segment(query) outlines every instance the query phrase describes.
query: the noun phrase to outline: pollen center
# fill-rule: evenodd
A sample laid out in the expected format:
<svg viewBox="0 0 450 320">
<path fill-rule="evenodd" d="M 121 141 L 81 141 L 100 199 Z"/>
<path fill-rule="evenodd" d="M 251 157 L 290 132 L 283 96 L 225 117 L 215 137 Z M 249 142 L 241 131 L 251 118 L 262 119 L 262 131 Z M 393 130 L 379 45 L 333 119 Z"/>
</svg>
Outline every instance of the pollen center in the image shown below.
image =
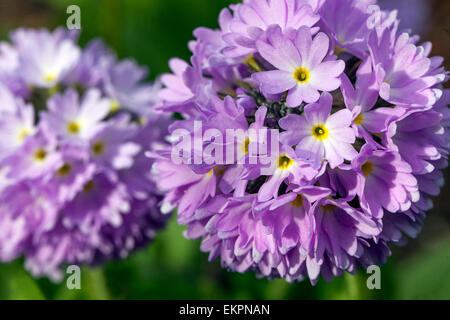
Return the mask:
<svg viewBox="0 0 450 320">
<path fill-rule="evenodd" d="M 35 161 L 36 160 L 41 162 L 44 161 L 47 155 L 47 152 L 43 149 L 41 148 L 37 150 L 34 154 Z"/>
<path fill-rule="evenodd" d="M 67 127 L 67 131 L 72 134 L 76 134 L 80 131 L 80 127 L 79 123 L 75 122 L 72 122 L 68 123 Z"/>
<path fill-rule="evenodd" d="M 86 191 L 90 191 L 94 188 L 94 184 L 93 180 L 91 180 L 85 184 L 83 188 L 83 191 L 88 192 Z"/>
<path fill-rule="evenodd" d="M 366 177 L 370 175 L 373 171 L 374 170 L 374 166 L 373 162 L 367 161 L 361 167 L 362 172 L 363 172 Z"/>
<path fill-rule="evenodd" d="M 30 130 L 26 129 L 24 129 L 20 131 L 18 137 L 19 141 L 22 142 L 26 137 L 27 136 L 30 134 Z"/>
<path fill-rule="evenodd" d="M 359 113 L 357 117 L 354 119 L 354 123 L 357 125 L 361 125 L 362 124 L 364 120 L 363 115 L 362 113 Z"/>
<path fill-rule="evenodd" d="M 117 101 L 118 100 L 112 99 L 110 103 L 110 112 L 113 113 L 117 112 L 121 107 L 119 102 Z"/>
<path fill-rule="evenodd" d="M 283 155 L 278 158 L 278 168 L 283 169 L 281 170 L 288 169 L 294 162 L 291 158 L 286 155 Z"/>
<path fill-rule="evenodd" d="M 104 151 L 104 143 L 101 141 L 96 141 L 92 146 L 92 152 L 96 155 L 101 155 Z"/>
<path fill-rule="evenodd" d="M 60 176 L 66 176 L 71 172 L 72 168 L 69 164 L 64 164 L 64 165 L 60 167 L 57 171 L 57 174 Z"/>
<path fill-rule="evenodd" d="M 335 208 L 335 206 L 331 204 L 326 204 L 328 205 L 322 206 L 322 210 L 326 212 L 330 212 L 334 210 Z"/>
<path fill-rule="evenodd" d="M 312 135 L 316 138 L 320 140 L 323 140 L 327 138 L 328 136 L 328 130 L 324 125 L 320 124 L 321 125 L 315 125 L 312 129 Z"/>
<path fill-rule="evenodd" d="M 248 138 L 247 138 L 242 145 L 242 153 L 247 154 L 248 154 L 249 150 L 250 139 Z"/>
<path fill-rule="evenodd" d="M 55 80 L 56 79 L 56 75 L 52 73 L 47 73 L 49 74 L 46 74 L 44 78 L 46 82 L 51 82 Z"/>
<path fill-rule="evenodd" d="M 298 208 L 302 206 L 303 202 L 303 197 L 301 195 L 297 195 L 296 199 L 294 199 L 291 203 L 294 207 Z"/>
<path fill-rule="evenodd" d="M 301 68 L 297 68 L 294 73 L 294 78 L 297 82 L 301 83 L 305 83 L 309 80 L 310 76 L 310 75 L 309 71 L 305 68 L 303 67 L 299 67 Z"/>
</svg>

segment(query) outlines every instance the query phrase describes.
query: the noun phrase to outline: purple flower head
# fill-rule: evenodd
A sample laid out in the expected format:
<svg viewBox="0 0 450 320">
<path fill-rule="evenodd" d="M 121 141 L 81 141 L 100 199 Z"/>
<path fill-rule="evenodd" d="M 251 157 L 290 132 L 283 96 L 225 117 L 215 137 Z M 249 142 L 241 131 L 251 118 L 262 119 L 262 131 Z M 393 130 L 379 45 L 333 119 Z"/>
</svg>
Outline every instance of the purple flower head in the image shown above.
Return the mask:
<svg viewBox="0 0 450 320">
<path fill-rule="evenodd" d="M 432 206 L 432 197 L 438 195 L 443 183 L 442 170 L 448 165 L 450 113 L 448 108 L 450 92 L 442 89 L 442 83 L 448 78 L 440 57 L 430 57 L 431 43 L 420 44 L 417 36 L 397 33 L 399 22 L 395 11 L 381 11 L 376 0 L 279 0 L 246 0 L 221 11 L 218 30 L 197 28 L 189 47 L 193 54 L 189 63 L 176 59 L 169 61 L 173 74 L 164 75 L 158 111 L 168 114 L 176 113 L 176 120 L 170 127 L 172 146 L 160 144 L 147 154 L 154 162 L 152 173 L 159 187 L 164 191 L 163 212 L 177 210 L 178 222 L 187 226 L 185 237 L 202 239 L 201 250 L 209 253 L 209 260 L 220 257 L 223 267 L 239 272 L 255 271 L 259 276 L 283 278 L 290 282 L 308 279 L 315 285 L 321 275 L 328 282 L 346 272 L 355 273 L 357 269 L 387 262 L 391 244 L 404 244 L 408 237 L 415 237 L 420 230 L 425 214 Z M 231 162 L 222 162 L 224 153 Z"/>
<path fill-rule="evenodd" d="M 13 44 L 2 44 L 0 54 L 0 261 L 7 261 L 24 256 L 26 268 L 35 276 L 46 276 L 59 282 L 65 274 L 61 270 L 65 264 L 97 264 L 113 258 L 122 258 L 152 240 L 167 218 L 159 209 L 162 197 L 150 174 L 152 163 L 144 154 L 153 144 L 162 143 L 168 124 L 166 115 L 157 116 L 151 108 L 157 99 L 156 86 L 143 82 L 146 72 L 130 60 L 118 61 L 113 52 L 97 40 L 83 50 L 76 45 L 74 35 L 61 29 L 55 31 L 19 29 L 12 34 Z M 20 83 L 27 85 L 27 90 L 20 90 Z"/>
</svg>

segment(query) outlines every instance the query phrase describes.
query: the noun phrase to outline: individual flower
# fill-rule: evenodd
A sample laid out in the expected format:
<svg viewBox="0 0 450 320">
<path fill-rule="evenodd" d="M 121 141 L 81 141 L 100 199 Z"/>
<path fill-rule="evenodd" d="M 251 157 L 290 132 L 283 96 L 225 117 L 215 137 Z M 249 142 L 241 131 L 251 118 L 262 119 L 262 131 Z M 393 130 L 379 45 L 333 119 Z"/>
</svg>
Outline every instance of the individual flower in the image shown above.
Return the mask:
<svg viewBox="0 0 450 320">
<path fill-rule="evenodd" d="M 51 33 L 43 29 L 38 30 L 30 29 L 17 29 L 11 36 L 18 54 L 19 66 L 17 71 L 27 85 L 31 85 L 44 88 L 50 88 L 54 86 L 59 82 L 64 80 L 75 67 L 80 56 L 80 50 L 73 41 L 68 33 L 64 33 L 60 28 Z"/>
<path fill-rule="evenodd" d="M 46 276 L 55 281 L 60 281 L 64 275 L 63 267 L 68 264 L 98 264 L 114 258 L 124 258 L 136 249 L 149 243 L 164 224 L 168 216 L 160 212 L 161 194 L 150 175 L 152 161 L 144 155 L 154 143 L 163 141 L 168 125 L 167 117 L 155 115 L 152 107 L 157 98 L 152 85 L 142 82 L 145 72 L 130 60 L 118 61 L 110 49 L 97 40 L 83 50 L 76 45 L 74 35 L 60 28 L 52 32 L 45 30 L 19 29 L 12 34 L 13 44 L 3 44 L 0 53 L 0 258 L 4 263 L 23 256 L 26 268 L 36 277 Z M 21 90 L 20 83 L 26 84 L 27 90 Z M 124 108 L 115 108 L 117 101 Z"/>
<path fill-rule="evenodd" d="M 269 0 L 260 1 L 256 0 L 247 0 L 242 4 L 238 4 L 231 7 L 233 12 L 233 18 L 229 17 L 229 13 L 225 8 L 221 15 L 222 17 L 227 16 L 227 19 L 222 18 L 222 27 L 228 29 L 224 31 L 223 40 L 228 44 L 225 51 L 227 55 L 234 57 L 241 57 L 256 52 L 255 41 L 264 36 L 264 32 L 272 25 L 277 25 L 284 31 L 295 30 L 303 26 L 312 27 L 320 18 L 314 11 L 318 9 L 323 2 L 322 0 L 283 0 L 279 1 Z"/>
<path fill-rule="evenodd" d="M 348 272 L 354 274 L 358 269 L 387 262 L 392 244 L 401 245 L 420 232 L 426 213 L 433 206 L 432 197 L 438 195 L 443 183 L 442 171 L 448 164 L 450 113 L 448 108 L 450 92 L 441 88 L 448 76 L 441 57 L 430 57 L 431 43 L 421 43 L 417 36 L 398 32 L 399 23 L 396 11 L 380 11 L 376 1 L 338 0 L 244 0 L 242 4 L 232 5 L 220 13 L 218 30 L 199 28 L 194 31 L 195 40 L 189 43 L 192 56 L 189 63 L 171 59 L 172 75 L 164 75 L 157 111 L 170 115 L 175 119 L 170 127 L 172 146 L 163 143 L 146 154 L 154 161 L 152 173 L 160 188 L 164 190 L 163 212 L 177 210 L 178 222 L 187 228 L 184 234 L 189 239 L 201 239 L 201 250 L 209 253 L 209 260 L 220 258 L 223 267 L 238 272 L 254 271 L 259 277 L 282 278 L 290 282 L 308 279 L 315 285 L 322 276 L 327 282 Z M 223 162 L 217 154 L 225 155 L 232 162 Z M 225 139 L 230 129 L 234 140 Z M 184 156 L 172 159 L 173 154 Z"/>
<path fill-rule="evenodd" d="M 36 129 L 34 123 L 35 114 L 32 106 L 25 104 L 21 98 L 14 97 L 9 90 L 2 86 L 0 86 L 0 100 L 4 110 L 0 110 L 0 125 L 2 129 L 0 132 L 0 151 L 1 155 L 0 158 L 4 157 L 16 150 L 24 144 L 27 136 L 33 134 Z"/>
<path fill-rule="evenodd" d="M 423 106 L 432 106 L 438 101 L 442 94 L 441 89 L 434 87 L 445 80 L 445 75 L 442 71 L 435 74 L 427 74 L 440 65 L 435 66 L 431 59 L 426 56 L 423 48 L 417 47 L 407 33 L 402 34 L 393 38 L 389 29 L 385 29 L 383 33 L 379 36 L 376 32 L 371 33 L 368 44 L 373 64 L 377 69 L 375 70 L 378 82 L 380 86 L 380 97 L 392 104 L 406 105 L 411 108 L 415 108 Z"/>
<path fill-rule="evenodd" d="M 40 130 L 33 136 L 28 138 L 21 148 L 3 159 L 2 164 L 8 168 L 8 177 L 19 180 L 19 181 L 24 178 L 32 179 L 44 175 L 52 170 L 56 166 L 58 166 L 61 160 L 61 156 L 57 148 L 57 141 L 54 135 L 46 130 Z"/>
<path fill-rule="evenodd" d="M 85 140 L 91 138 L 101 126 L 101 122 L 108 114 L 110 110 L 110 106 L 108 100 L 102 99 L 100 91 L 93 89 L 86 92 L 81 101 L 79 101 L 78 92 L 69 89 L 62 94 L 57 94 L 50 98 L 47 103 L 48 111 L 42 113 L 43 124 L 50 128 L 61 137 L 65 139 L 80 139 Z"/>
<path fill-rule="evenodd" d="M 350 206 L 346 202 L 329 199 L 324 198 L 316 202 L 310 213 L 313 218 L 312 228 L 313 232 L 313 236 L 306 265 L 309 277 L 314 284 L 320 273 L 326 278 L 330 278 L 333 274 L 327 275 L 327 273 L 333 273 L 333 268 L 323 268 L 323 266 L 328 264 L 334 266 L 338 269 L 351 271 L 355 270 L 355 264 L 358 258 L 364 254 L 364 248 L 361 239 L 368 239 L 378 236 L 380 232 L 380 228 L 375 219 Z"/>
<path fill-rule="evenodd" d="M 134 60 L 123 60 L 125 61 L 116 62 L 108 68 L 103 82 L 103 86 L 106 94 L 111 98 L 111 107 L 113 111 L 123 108 L 138 115 L 148 116 L 149 115 L 144 113 L 149 110 L 151 106 L 155 104 L 158 100 L 156 90 L 159 88 L 157 83 L 153 84 L 143 83 L 143 82 L 147 76 L 147 71 L 145 68 L 137 66 Z"/>
<path fill-rule="evenodd" d="M 258 201 L 266 201 L 277 196 L 280 185 L 287 179 L 292 183 L 300 185 L 303 180 L 312 180 L 315 176 L 317 172 L 313 169 L 309 163 L 301 160 L 296 156 L 294 150 L 287 146 L 283 146 L 280 153 L 275 161 L 272 161 L 272 167 L 270 168 L 272 172 L 266 171 L 265 174 L 271 173 L 271 177 L 260 188 L 258 194 Z"/>
<path fill-rule="evenodd" d="M 329 40 L 325 33 L 319 33 L 312 39 L 310 28 L 302 27 L 296 32 L 295 41 L 285 38 L 281 34 L 281 29 L 275 27 L 270 29 L 267 36 L 270 44 L 263 41 L 257 41 L 257 48 L 262 57 L 278 70 L 267 71 L 255 73 L 252 77 L 261 84 L 261 91 L 265 94 L 277 94 L 288 91 L 286 102 L 289 107 L 296 107 L 302 104 L 302 102 L 311 103 L 315 102 L 319 99 L 320 95 L 318 91 L 332 91 L 338 88 L 340 84 L 339 76 L 344 70 L 346 64 L 342 61 L 333 61 L 331 57 L 327 57 L 329 53 Z"/>
<path fill-rule="evenodd" d="M 409 209 L 412 202 L 417 202 L 420 197 L 416 178 L 412 174 L 412 170 L 410 165 L 402 160 L 399 154 L 393 151 L 373 150 L 369 145 L 365 145 L 362 149 L 358 157 L 353 163 L 354 167 L 365 177 L 364 190 L 360 190 L 359 195 L 361 207 L 370 214 L 376 217 L 382 217 L 383 213 L 383 208 L 388 211 L 394 213 L 399 211 L 403 212 Z"/>
<path fill-rule="evenodd" d="M 378 99 L 379 88 L 372 66 L 370 59 L 366 59 L 357 70 L 357 80 L 354 87 L 346 75 L 341 76 L 341 88 L 346 107 L 353 113 L 353 124 L 352 126 L 355 130 L 356 137 L 364 138 L 368 143 L 377 144 L 373 136 L 374 135 L 387 131 L 392 122 L 399 119 L 405 114 L 405 110 L 400 107 L 389 106 L 374 108 Z"/>
<path fill-rule="evenodd" d="M 183 80 L 183 75 L 186 70 L 189 66 L 186 62 L 178 58 L 174 58 L 169 61 L 169 65 L 171 70 L 174 74 L 165 74 L 161 76 L 161 82 L 164 84 L 165 88 L 159 91 L 159 98 L 167 102 L 183 102 L 193 98 L 193 94 L 189 88 L 185 84 Z"/>
<path fill-rule="evenodd" d="M 367 55 L 367 40 L 373 29 L 379 32 L 394 25 L 396 21 L 396 11 L 381 11 L 374 1 L 370 0 L 366 1 L 354 0 L 327 0 L 325 5 L 321 7 L 319 12 L 321 17 L 320 24 L 323 29 L 330 34 L 334 44 L 334 50 L 337 55 L 346 52 L 363 60 Z M 341 56 L 350 57 L 345 54 Z"/>
<path fill-rule="evenodd" d="M 324 93 L 318 103 L 307 105 L 304 111 L 305 117 L 294 114 L 291 114 L 279 120 L 280 127 L 288 131 L 282 133 L 280 138 L 283 143 L 290 145 L 297 145 L 295 152 L 299 157 L 312 160 L 315 166 L 318 167 L 323 159 L 327 159 L 332 169 L 344 162 L 344 159 L 352 161 L 358 154 L 351 144 L 355 142 L 355 136 L 353 131 L 350 127 L 352 120 L 352 114 L 347 110 L 340 110 L 330 116 L 332 100 L 331 95 Z"/>
</svg>

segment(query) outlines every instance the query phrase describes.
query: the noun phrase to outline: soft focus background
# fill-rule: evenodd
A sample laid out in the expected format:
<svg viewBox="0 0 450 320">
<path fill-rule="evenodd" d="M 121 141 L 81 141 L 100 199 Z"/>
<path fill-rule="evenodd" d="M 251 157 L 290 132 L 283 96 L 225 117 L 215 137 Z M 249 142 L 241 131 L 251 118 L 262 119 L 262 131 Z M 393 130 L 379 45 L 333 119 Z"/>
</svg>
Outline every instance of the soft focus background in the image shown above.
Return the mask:
<svg viewBox="0 0 450 320">
<path fill-rule="evenodd" d="M 82 290 L 68 290 L 65 284 L 54 284 L 46 279 L 35 280 L 23 269 L 23 260 L 0 266 L 0 299 L 450 299 L 450 188 L 447 183 L 425 222 L 424 229 L 417 239 L 411 240 L 405 248 L 393 248 L 393 255 L 382 269 L 381 280 L 382 289 L 371 291 L 366 288 L 367 275 L 362 271 L 356 276 L 346 275 L 327 284 L 322 280 L 313 288 L 308 282 L 289 284 L 282 280 L 256 279 L 253 273 L 241 274 L 228 272 L 220 268 L 219 261 L 207 263 L 207 255 L 199 251 L 199 241 L 187 241 L 182 235 L 183 230 L 173 218 L 167 228 L 158 235 L 156 241 L 146 249 L 139 251 L 123 261 L 111 262 L 102 268 L 82 268 Z M 198 26 L 217 27 L 217 17 L 221 8 L 235 1 L 222 0 L 8 0 L 0 0 L 0 39 L 5 40 L 11 30 L 20 27 L 46 27 L 52 29 L 59 25 L 64 25 L 67 18 L 66 9 L 69 4 L 77 4 L 81 7 L 82 45 L 94 37 L 101 37 L 118 52 L 119 57 L 134 57 L 140 64 L 149 67 L 151 79 L 168 70 L 167 61 L 174 56 L 189 59 L 187 43 L 192 37 L 192 30 Z M 380 5 L 390 9 L 401 8 L 404 21 L 402 28 L 410 28 L 433 43 L 433 55 L 444 56 L 446 69 L 450 71 L 450 0 L 381 0 Z M 447 169 L 446 180 L 450 178 Z"/>
</svg>

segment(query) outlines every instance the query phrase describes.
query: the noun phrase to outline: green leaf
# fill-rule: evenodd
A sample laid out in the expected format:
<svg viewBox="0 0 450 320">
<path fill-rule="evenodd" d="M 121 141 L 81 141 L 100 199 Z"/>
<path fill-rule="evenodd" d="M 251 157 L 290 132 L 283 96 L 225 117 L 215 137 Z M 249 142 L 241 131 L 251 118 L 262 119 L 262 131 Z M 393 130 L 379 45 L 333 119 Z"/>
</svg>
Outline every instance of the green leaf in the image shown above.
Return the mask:
<svg viewBox="0 0 450 320">
<path fill-rule="evenodd" d="M 41 300 L 45 298 L 38 285 L 34 279 L 30 276 L 28 272 L 23 269 L 22 263 L 18 261 L 13 263 L 0 266 L 0 296 L 2 299 L 15 300 Z"/>
</svg>

